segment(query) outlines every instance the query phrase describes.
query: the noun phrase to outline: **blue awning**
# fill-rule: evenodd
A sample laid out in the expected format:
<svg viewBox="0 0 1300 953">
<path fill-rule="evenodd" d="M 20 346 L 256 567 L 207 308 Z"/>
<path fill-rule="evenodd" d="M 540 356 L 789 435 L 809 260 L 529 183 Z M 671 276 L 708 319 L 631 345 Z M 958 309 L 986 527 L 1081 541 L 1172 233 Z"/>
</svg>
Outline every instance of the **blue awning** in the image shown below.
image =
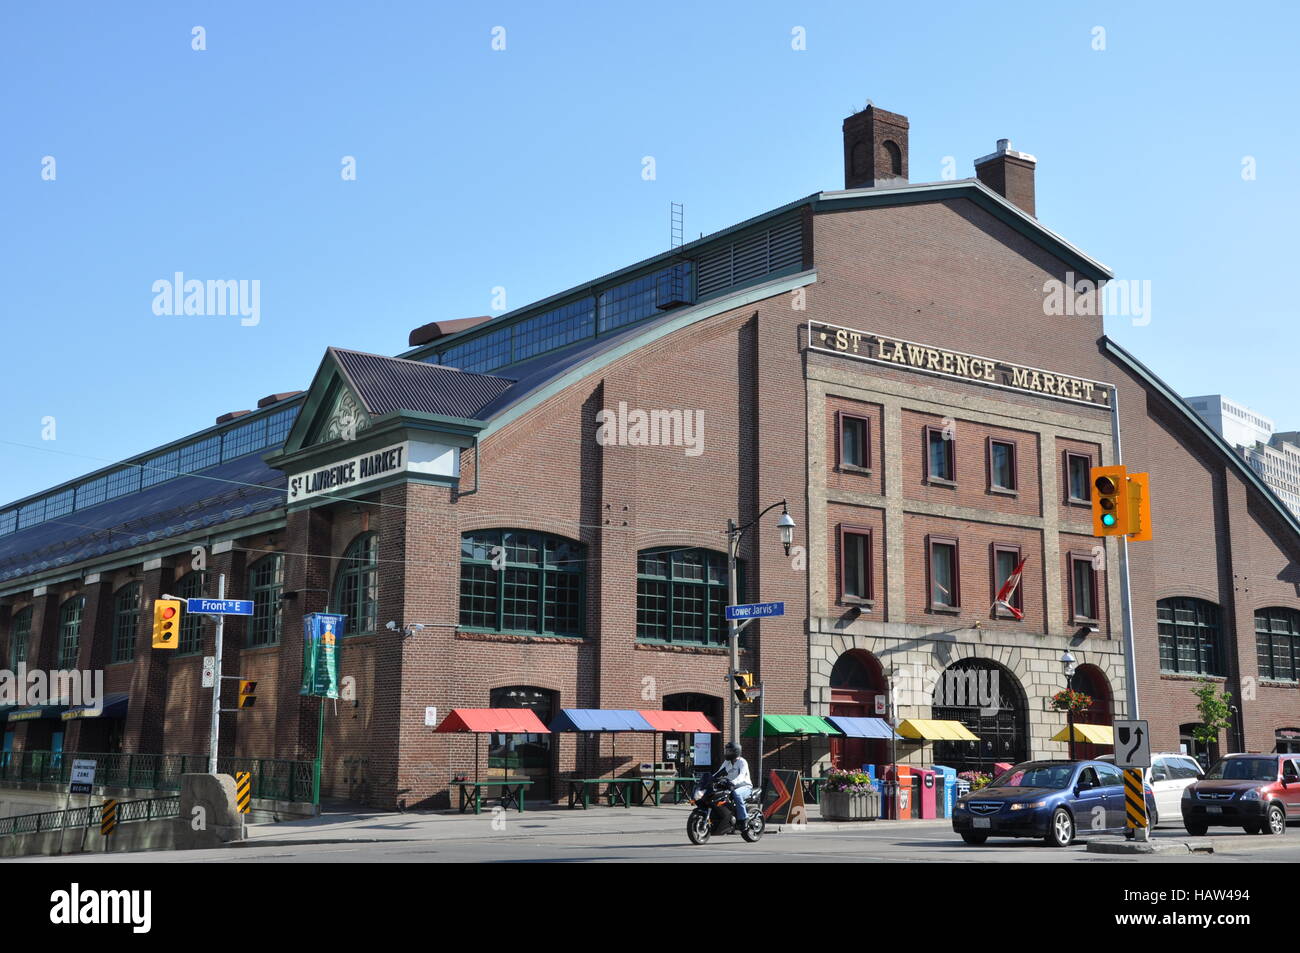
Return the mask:
<svg viewBox="0 0 1300 953">
<path fill-rule="evenodd" d="M 56 704 L 41 705 L 12 709 L 7 713 L 7 721 L 12 722 L 57 718 L 67 706 Z"/>
<path fill-rule="evenodd" d="M 562 709 L 548 727 L 554 732 L 654 732 L 653 726 L 636 710 L 567 709 Z"/>
<path fill-rule="evenodd" d="M 103 698 L 102 709 L 97 711 L 93 706 L 81 705 L 71 707 L 62 713 L 61 718 L 65 720 L 88 718 L 126 718 L 129 696 L 125 693 L 109 693 Z"/>
<path fill-rule="evenodd" d="M 843 732 L 845 736 L 859 738 L 867 738 L 888 740 L 901 738 L 891 728 L 884 718 L 866 717 L 828 716 L 828 720 Z"/>
</svg>

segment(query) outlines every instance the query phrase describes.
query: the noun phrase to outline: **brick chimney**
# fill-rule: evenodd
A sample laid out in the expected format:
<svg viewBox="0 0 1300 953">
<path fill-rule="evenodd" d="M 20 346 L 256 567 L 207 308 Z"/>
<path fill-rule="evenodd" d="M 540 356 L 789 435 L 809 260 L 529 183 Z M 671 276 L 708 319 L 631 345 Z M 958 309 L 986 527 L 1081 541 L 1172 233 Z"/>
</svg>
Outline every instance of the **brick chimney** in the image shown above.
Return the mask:
<svg viewBox="0 0 1300 953">
<path fill-rule="evenodd" d="M 1030 215 L 1035 217 L 1035 177 L 1036 157 L 1011 150 L 1010 139 L 999 139 L 994 153 L 975 160 L 975 172 L 979 181 Z"/>
<path fill-rule="evenodd" d="M 883 185 L 906 183 L 908 174 L 908 135 L 909 123 L 907 117 L 879 109 L 869 102 L 866 108 L 847 117 L 843 123 L 845 189 L 868 188 Z"/>
</svg>

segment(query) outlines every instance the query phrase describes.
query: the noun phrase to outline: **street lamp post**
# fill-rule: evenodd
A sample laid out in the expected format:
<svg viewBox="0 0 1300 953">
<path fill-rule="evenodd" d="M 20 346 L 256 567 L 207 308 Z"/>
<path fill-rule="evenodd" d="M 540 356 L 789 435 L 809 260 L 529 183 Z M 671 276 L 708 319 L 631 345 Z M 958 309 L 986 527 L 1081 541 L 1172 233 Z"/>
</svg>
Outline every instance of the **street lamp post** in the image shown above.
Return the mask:
<svg viewBox="0 0 1300 953">
<path fill-rule="evenodd" d="M 739 526 L 729 518 L 727 523 L 728 545 L 728 591 L 729 605 L 739 604 L 737 563 L 739 546 L 744 533 L 761 520 L 763 516 L 778 506 L 782 507 L 782 513 L 777 522 L 782 544 L 786 555 L 790 553 L 795 522 L 788 512 L 786 499 L 764 508 L 751 522 Z M 731 618 L 728 622 L 729 656 L 728 689 L 730 696 L 730 726 L 729 737 L 732 743 L 739 744 L 739 701 L 735 689 L 735 677 L 738 672 L 738 639 L 740 631 L 751 619 L 743 623 Z"/>
<path fill-rule="evenodd" d="M 1066 710 L 1067 714 L 1067 728 L 1068 750 L 1070 761 L 1075 760 L 1076 749 L 1075 744 L 1074 719 L 1074 710 L 1072 698 L 1068 698 Z M 1066 677 L 1066 692 L 1073 691 L 1073 681 L 1076 670 L 1076 658 L 1067 650 L 1060 658 Z"/>
</svg>

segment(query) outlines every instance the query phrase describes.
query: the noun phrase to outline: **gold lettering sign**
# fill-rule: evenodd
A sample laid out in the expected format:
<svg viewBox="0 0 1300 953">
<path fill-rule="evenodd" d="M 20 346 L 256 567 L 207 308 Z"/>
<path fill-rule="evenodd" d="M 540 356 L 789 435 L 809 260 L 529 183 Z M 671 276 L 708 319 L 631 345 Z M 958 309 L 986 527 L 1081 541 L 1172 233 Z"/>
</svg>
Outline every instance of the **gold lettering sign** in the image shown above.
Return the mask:
<svg viewBox="0 0 1300 953">
<path fill-rule="evenodd" d="M 894 337 L 818 323 L 809 322 L 809 348 L 829 353 L 841 354 L 867 361 L 891 365 L 1064 400 L 1109 407 L 1110 385 L 1088 379 L 919 344 Z"/>
</svg>

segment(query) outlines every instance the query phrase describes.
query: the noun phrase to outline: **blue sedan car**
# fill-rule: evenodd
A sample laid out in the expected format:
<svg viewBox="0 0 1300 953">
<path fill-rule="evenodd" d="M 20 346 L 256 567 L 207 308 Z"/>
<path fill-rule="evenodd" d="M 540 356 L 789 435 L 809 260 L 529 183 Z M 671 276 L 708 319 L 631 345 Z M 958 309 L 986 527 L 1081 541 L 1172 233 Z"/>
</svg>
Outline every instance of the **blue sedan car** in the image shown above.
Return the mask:
<svg viewBox="0 0 1300 953">
<path fill-rule="evenodd" d="M 1066 847 L 1078 836 L 1126 832 L 1126 811 L 1122 772 L 1112 763 L 1089 760 L 1085 761 L 1037 761 L 1018 764 L 995 779 L 990 785 L 959 798 L 954 806 L 953 828 L 967 844 L 982 845 L 990 836 L 1042 838 L 1049 846 Z M 1149 788 L 1145 789 L 1149 818 L 1154 810 L 1154 797 Z"/>
</svg>

